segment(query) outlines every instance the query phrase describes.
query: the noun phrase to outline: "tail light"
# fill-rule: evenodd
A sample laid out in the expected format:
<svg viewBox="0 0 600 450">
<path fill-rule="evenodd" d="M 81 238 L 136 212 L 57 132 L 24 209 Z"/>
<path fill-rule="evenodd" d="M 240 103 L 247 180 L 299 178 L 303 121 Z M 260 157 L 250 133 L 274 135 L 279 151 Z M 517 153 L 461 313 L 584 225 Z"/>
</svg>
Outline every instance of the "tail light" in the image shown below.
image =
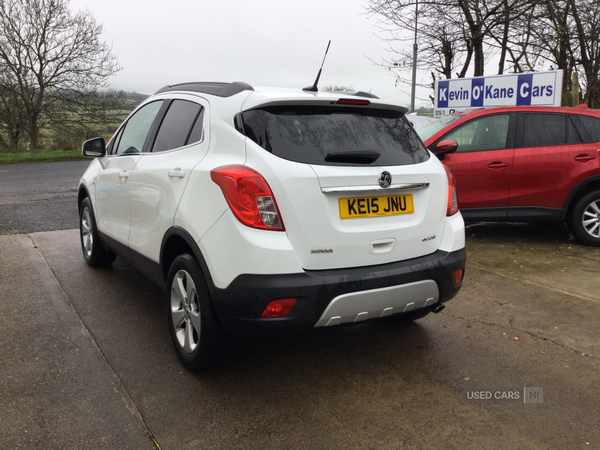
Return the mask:
<svg viewBox="0 0 600 450">
<path fill-rule="evenodd" d="M 444 165 L 446 172 L 448 180 L 448 195 L 447 212 L 447 216 L 451 216 L 458 212 L 459 209 L 458 204 L 455 184 L 455 180 L 454 176 L 452 172 L 448 167 Z"/>
<path fill-rule="evenodd" d="M 211 171 L 211 179 L 220 187 L 227 202 L 232 212 L 241 223 L 249 227 L 261 229 L 281 231 L 285 230 L 273 195 L 269 186 L 263 177 L 257 172 L 245 166 L 239 165 L 232 165 L 218 168 Z"/>
</svg>

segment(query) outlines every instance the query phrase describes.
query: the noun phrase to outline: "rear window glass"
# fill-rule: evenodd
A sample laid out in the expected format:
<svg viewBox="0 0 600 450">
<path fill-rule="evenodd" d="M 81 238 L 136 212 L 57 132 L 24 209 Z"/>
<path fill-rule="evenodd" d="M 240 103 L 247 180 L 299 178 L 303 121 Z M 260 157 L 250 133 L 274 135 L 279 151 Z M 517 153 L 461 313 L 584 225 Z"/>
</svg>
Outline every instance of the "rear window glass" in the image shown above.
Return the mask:
<svg viewBox="0 0 600 450">
<path fill-rule="evenodd" d="M 585 115 L 580 115 L 578 116 L 584 125 L 590 136 L 593 142 L 600 142 L 600 119 L 598 118 Z"/>
<path fill-rule="evenodd" d="M 530 113 L 522 113 L 523 147 L 547 146 L 577 143 L 581 143 L 582 141 L 576 129 L 568 115 L 558 114 Z"/>
<path fill-rule="evenodd" d="M 378 166 L 415 164 L 427 160 L 430 156 L 412 127 L 400 112 L 392 111 L 334 107 L 308 106 L 276 106 L 242 112 L 243 126 L 245 135 L 266 150 L 279 157 L 297 162 L 319 165 L 369 165 Z"/>
</svg>

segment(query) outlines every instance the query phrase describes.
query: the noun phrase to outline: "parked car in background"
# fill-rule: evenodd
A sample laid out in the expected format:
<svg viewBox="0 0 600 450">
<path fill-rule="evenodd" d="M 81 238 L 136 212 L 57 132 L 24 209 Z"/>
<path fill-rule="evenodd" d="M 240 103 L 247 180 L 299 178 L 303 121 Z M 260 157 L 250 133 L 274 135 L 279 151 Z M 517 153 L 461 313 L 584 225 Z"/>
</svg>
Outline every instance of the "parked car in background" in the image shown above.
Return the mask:
<svg viewBox="0 0 600 450">
<path fill-rule="evenodd" d="M 418 129 L 430 124 L 438 121 L 439 119 L 431 117 L 419 115 L 415 112 L 408 114 L 407 113 L 406 118 L 413 127 L 414 129 Z"/>
<path fill-rule="evenodd" d="M 107 145 L 101 137 L 84 142 L 83 153 L 95 158 L 81 179 L 78 196 L 83 257 L 90 266 L 110 264 L 118 254 L 166 289 L 166 311 L 172 342 L 184 366 L 201 371 L 222 360 L 231 334 L 285 332 L 352 323 L 395 315 L 415 319 L 440 310 L 461 288 L 465 265 L 464 222 L 457 207 L 453 175 L 424 146 L 404 116 L 407 109 L 365 93 L 317 92 L 316 85 L 308 90 L 256 88 L 244 83 L 192 83 L 165 87 L 146 100 L 124 122 Z"/>
<path fill-rule="evenodd" d="M 584 244 L 600 246 L 600 111 L 583 108 L 542 107 L 524 106 L 471 110 L 450 115 L 417 131 L 427 147 L 451 168 L 457 180 L 457 191 L 461 211 L 466 221 L 487 221 L 566 222 L 572 235 Z"/>
</svg>

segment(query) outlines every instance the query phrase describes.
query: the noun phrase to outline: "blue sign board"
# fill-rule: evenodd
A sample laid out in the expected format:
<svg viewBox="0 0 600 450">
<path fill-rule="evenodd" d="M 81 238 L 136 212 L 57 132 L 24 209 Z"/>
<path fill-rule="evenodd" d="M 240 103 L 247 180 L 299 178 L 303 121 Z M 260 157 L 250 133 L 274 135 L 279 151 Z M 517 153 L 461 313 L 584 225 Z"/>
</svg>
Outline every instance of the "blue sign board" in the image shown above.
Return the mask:
<svg viewBox="0 0 600 450">
<path fill-rule="evenodd" d="M 453 79 L 436 81 L 435 88 L 435 117 L 441 117 L 452 112 L 474 108 L 508 106 L 534 105 L 539 106 L 560 106 L 561 102 L 562 84 L 563 75 L 562 70 L 554 71 L 504 75 L 484 77 Z"/>
</svg>

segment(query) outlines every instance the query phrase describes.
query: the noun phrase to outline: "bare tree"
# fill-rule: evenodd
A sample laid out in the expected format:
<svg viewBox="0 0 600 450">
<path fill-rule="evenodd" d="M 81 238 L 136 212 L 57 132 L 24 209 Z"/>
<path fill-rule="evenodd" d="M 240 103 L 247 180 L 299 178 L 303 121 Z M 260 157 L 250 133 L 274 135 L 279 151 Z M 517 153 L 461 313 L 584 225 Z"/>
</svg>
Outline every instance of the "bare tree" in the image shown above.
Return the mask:
<svg viewBox="0 0 600 450">
<path fill-rule="evenodd" d="M 503 73 L 506 66 L 511 64 L 516 71 L 520 71 L 519 60 L 522 56 L 517 50 L 510 47 L 511 37 L 519 35 L 514 25 L 528 12 L 529 0 L 418 0 L 367 0 L 367 10 L 369 14 L 380 18 L 380 27 L 394 57 L 380 64 L 395 74 L 397 83 L 410 84 L 401 74 L 412 67 L 412 41 L 417 23 L 418 51 L 418 68 L 430 72 L 433 83 L 420 86 L 433 88 L 436 80 L 442 78 L 465 77 L 470 69 L 475 76 L 483 76 L 488 59 L 499 52 L 500 58 L 498 73 Z M 415 22 L 415 12 L 418 3 L 418 20 Z"/>
<path fill-rule="evenodd" d="M 417 5 L 416 0 L 368 0 L 368 14 L 379 19 L 382 40 L 389 44 L 389 51 L 392 57 L 378 64 L 390 71 L 396 80 L 396 86 L 400 88 L 411 84 L 406 75 L 412 66 L 413 55 L 412 50 L 416 23 L 418 27 L 417 44 L 419 50 L 418 68 L 431 73 L 433 81 L 441 78 L 450 79 L 454 73 L 466 74 L 472 58 L 472 49 L 463 23 L 447 19 L 460 13 L 457 8 L 439 0 L 418 0 L 418 18 L 416 22 Z M 428 83 L 419 85 L 426 88 L 431 87 Z"/>
<path fill-rule="evenodd" d="M 556 69 L 563 69 L 563 102 L 572 104 L 572 76 L 574 72 L 582 73 L 581 82 L 585 92 L 584 99 L 590 107 L 600 107 L 600 2 L 596 0 L 419 0 L 418 31 L 419 67 L 431 73 L 434 81 L 438 78 L 464 77 L 471 68 L 475 76 L 483 75 L 490 56 L 499 55 L 498 74 L 511 69 L 516 72 Z M 414 34 L 416 0 L 367 0 L 367 11 L 381 20 L 380 28 L 388 34 L 384 39 L 388 42 L 395 57 L 383 63 L 389 70 L 404 71 L 412 65 L 411 39 Z"/>
<path fill-rule="evenodd" d="M 24 106 L 19 96 L 15 86 L 6 81 L 3 76 L 4 72 L 0 70 L 0 108 L 0 145 L 1 148 L 11 150 L 19 150 L 26 135 L 27 125 L 27 118 Z M 6 139 L 3 139 L 2 134 L 6 135 Z"/>
<path fill-rule="evenodd" d="M 105 43 L 98 40 L 103 29 L 88 12 L 70 13 L 68 0 L 0 0 L 0 66 L 3 71 L 2 80 L 20 100 L 27 118 L 27 132 L 31 148 L 39 148 L 41 129 L 69 121 L 76 122 L 87 115 L 89 108 L 96 109 L 97 101 L 105 102 L 111 98 L 115 100 L 118 96 L 111 93 L 98 94 L 99 90 L 106 88 L 108 78 L 119 70 L 116 60 Z"/>
<path fill-rule="evenodd" d="M 600 3 L 596 0 L 575 2 L 575 0 L 568 0 L 572 13 L 577 44 L 577 51 L 574 56 L 575 60 L 583 69 L 585 75 L 586 93 L 588 106 L 594 108 L 600 108 Z"/>
</svg>

